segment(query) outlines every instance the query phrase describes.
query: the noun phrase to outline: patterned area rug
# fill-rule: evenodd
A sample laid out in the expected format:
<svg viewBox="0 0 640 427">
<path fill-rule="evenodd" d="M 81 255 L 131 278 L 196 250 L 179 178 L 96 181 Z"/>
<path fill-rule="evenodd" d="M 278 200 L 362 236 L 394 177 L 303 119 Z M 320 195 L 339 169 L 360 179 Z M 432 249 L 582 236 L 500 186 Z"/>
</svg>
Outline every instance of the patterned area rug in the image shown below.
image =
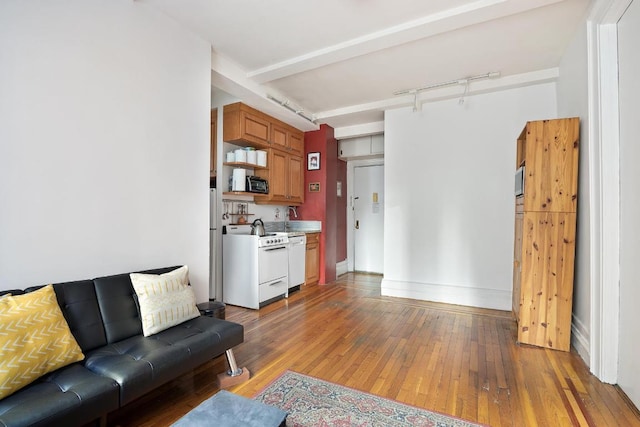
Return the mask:
<svg viewBox="0 0 640 427">
<path fill-rule="evenodd" d="M 301 374 L 287 371 L 278 378 L 257 395 L 254 399 L 288 412 L 287 427 L 350 426 L 384 427 L 399 426 L 448 427 L 476 427 L 481 425 L 414 407 Z"/>
</svg>

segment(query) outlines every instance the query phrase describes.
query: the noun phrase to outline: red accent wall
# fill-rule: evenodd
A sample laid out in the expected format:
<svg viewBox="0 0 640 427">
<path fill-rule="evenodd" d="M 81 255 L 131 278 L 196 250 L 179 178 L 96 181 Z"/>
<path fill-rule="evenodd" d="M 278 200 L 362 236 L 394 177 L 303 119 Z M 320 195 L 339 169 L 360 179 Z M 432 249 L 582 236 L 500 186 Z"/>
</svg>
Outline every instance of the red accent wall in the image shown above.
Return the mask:
<svg viewBox="0 0 640 427">
<path fill-rule="evenodd" d="M 336 280 L 336 262 L 346 259 L 346 163 L 338 159 L 338 148 L 332 127 L 322 124 L 319 130 L 305 133 L 305 161 L 307 153 L 314 152 L 320 152 L 320 170 L 310 171 L 305 171 L 305 202 L 298 209 L 298 215 L 300 220 L 316 220 L 322 222 L 322 231 L 320 237 L 320 274 L 319 283 L 324 284 Z M 338 199 L 336 189 L 338 179 L 343 179 L 343 197 Z M 320 183 L 320 192 L 309 192 L 309 183 Z"/>
</svg>

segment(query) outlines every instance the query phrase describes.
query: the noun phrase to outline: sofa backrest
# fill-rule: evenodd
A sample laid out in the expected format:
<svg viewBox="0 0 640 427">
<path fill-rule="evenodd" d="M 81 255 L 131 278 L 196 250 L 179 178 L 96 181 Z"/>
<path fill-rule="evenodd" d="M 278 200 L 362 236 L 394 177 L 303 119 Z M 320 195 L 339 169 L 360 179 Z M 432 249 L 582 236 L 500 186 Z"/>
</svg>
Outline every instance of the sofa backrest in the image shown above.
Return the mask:
<svg viewBox="0 0 640 427">
<path fill-rule="evenodd" d="M 91 280 L 85 280 L 53 284 L 58 303 L 74 337 L 84 352 L 137 335 L 142 335 L 142 326 L 135 292 L 128 273 L 102 277 Z M 30 287 L 24 290 L 10 290 L 0 291 L 0 296 L 9 293 L 13 295 L 18 295 L 40 289 L 42 285 Z M 142 271 L 138 273 L 157 274 L 163 274 L 174 270 L 181 266 L 163 268 Z"/>
<path fill-rule="evenodd" d="M 137 304 L 137 298 L 129 274 L 120 274 L 97 278 L 93 280 L 98 304 L 102 318 L 107 342 L 112 343 L 137 335 L 142 335 L 142 325 Z M 139 273 L 156 274 L 162 274 L 173 270 L 180 267 L 178 266 L 142 271 Z"/>
<path fill-rule="evenodd" d="M 106 337 L 100 312 L 97 302 L 95 291 L 92 280 L 83 280 L 79 281 L 52 284 L 58 301 L 58 303 L 71 331 L 83 352 L 88 351 L 106 344 Z M 26 288 L 25 293 L 34 291 L 43 287 L 43 285 Z M 13 293 L 13 295 L 18 295 L 18 293 Z"/>
</svg>

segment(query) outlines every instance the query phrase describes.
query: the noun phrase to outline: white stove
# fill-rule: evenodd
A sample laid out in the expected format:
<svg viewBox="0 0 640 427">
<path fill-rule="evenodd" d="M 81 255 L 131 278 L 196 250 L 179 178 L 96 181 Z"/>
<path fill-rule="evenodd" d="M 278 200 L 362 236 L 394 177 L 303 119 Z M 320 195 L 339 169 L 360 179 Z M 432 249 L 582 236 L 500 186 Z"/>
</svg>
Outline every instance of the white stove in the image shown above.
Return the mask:
<svg viewBox="0 0 640 427">
<path fill-rule="evenodd" d="M 268 233 L 263 236 L 251 235 L 251 225 L 230 225 L 225 227 L 226 229 L 226 234 L 237 236 L 247 236 L 257 242 L 258 247 L 268 247 L 276 245 L 280 245 L 289 243 L 288 233 Z"/>
<path fill-rule="evenodd" d="M 263 236 L 251 235 L 251 225 L 246 225 L 226 226 L 226 234 L 223 233 L 223 301 L 228 304 L 257 309 L 269 303 L 288 295 L 288 236 L 273 233 Z"/>
</svg>

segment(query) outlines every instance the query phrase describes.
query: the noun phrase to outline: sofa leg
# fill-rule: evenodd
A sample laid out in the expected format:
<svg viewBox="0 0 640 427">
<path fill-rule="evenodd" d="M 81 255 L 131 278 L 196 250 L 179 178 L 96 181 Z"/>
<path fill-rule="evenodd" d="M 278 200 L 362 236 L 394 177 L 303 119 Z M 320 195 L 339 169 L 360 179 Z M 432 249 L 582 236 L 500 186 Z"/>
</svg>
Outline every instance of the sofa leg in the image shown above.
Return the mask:
<svg viewBox="0 0 640 427">
<path fill-rule="evenodd" d="M 229 370 L 225 373 L 219 374 L 217 378 L 217 384 L 220 389 L 228 387 L 245 381 L 250 378 L 250 374 L 249 370 L 245 367 L 243 368 L 239 368 L 236 362 L 234 354 L 232 349 L 228 349 L 225 354 L 229 365 Z"/>
<path fill-rule="evenodd" d="M 232 349 L 227 349 L 225 353 L 230 368 L 227 374 L 233 377 L 237 376 L 242 374 L 243 371 L 242 368 L 238 368 L 233 351 Z"/>
</svg>

